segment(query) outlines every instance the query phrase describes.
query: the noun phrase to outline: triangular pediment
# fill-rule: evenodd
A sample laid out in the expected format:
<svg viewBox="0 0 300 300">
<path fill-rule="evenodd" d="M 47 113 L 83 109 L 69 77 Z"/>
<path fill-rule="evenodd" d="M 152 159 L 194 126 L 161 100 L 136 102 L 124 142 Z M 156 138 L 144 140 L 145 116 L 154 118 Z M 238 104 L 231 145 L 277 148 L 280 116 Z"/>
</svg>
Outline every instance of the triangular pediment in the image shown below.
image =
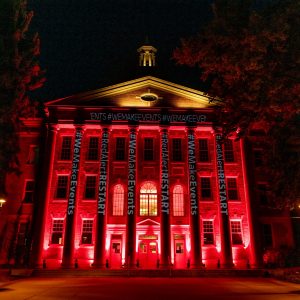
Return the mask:
<svg viewBox="0 0 300 300">
<path fill-rule="evenodd" d="M 143 220 L 140 222 L 136 224 L 139 225 L 143 225 L 152 226 L 150 225 L 154 226 L 158 226 L 161 224 L 153 220 L 148 218 L 148 219 Z"/>
<path fill-rule="evenodd" d="M 84 93 L 52 101 L 45 103 L 49 107 L 53 106 L 62 107 L 113 107 L 136 108 L 162 107 L 181 108 L 209 108 L 216 105 L 216 102 L 211 103 L 211 99 L 207 95 L 200 91 L 157 78 L 151 76 L 147 76 L 133 80 Z M 145 95 L 153 95 L 156 97 L 154 101 L 145 101 Z"/>
</svg>

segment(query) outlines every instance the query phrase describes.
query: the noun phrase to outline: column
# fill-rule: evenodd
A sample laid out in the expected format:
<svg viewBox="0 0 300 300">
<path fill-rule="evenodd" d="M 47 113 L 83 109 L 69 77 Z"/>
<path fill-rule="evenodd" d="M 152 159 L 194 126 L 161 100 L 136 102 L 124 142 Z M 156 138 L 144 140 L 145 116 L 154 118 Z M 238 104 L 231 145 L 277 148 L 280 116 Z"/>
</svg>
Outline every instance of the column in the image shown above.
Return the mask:
<svg viewBox="0 0 300 300">
<path fill-rule="evenodd" d="M 75 231 L 76 211 L 77 189 L 78 178 L 78 174 L 80 159 L 80 152 L 82 136 L 82 127 L 76 127 L 74 146 L 73 153 L 71 175 L 69 188 L 66 223 L 64 238 L 64 242 L 62 262 L 62 268 L 71 268 L 74 264 L 74 245 Z"/>
<path fill-rule="evenodd" d="M 218 185 L 220 204 L 219 208 L 220 216 L 220 229 L 221 251 L 221 266 L 224 268 L 230 268 L 233 266 L 232 253 L 231 240 L 230 231 L 229 216 L 227 196 L 226 185 L 226 179 L 224 169 L 224 159 L 222 145 L 222 135 L 217 133 L 216 136 L 216 158 L 218 178 Z"/>
<path fill-rule="evenodd" d="M 197 172 L 196 158 L 195 135 L 193 129 L 188 129 L 188 159 L 189 181 L 190 210 L 191 208 L 190 215 L 191 241 L 191 249 L 192 253 L 191 260 L 191 266 L 195 268 L 202 266 L 201 239 L 200 224 L 200 220 L 198 202 Z"/>
<path fill-rule="evenodd" d="M 135 263 L 136 247 L 136 222 L 135 218 L 136 214 L 136 147 L 137 133 L 135 127 L 131 127 L 129 134 L 129 140 L 128 163 L 128 193 L 127 197 L 128 201 L 127 210 L 127 221 L 126 244 L 126 261 L 128 267 L 134 267 L 136 262 Z"/>
<path fill-rule="evenodd" d="M 251 205 L 251 199 L 249 193 L 249 188 L 247 172 L 246 159 L 245 154 L 244 139 L 240 139 L 240 147 L 242 162 L 242 167 L 244 187 L 245 198 L 245 202 L 247 213 L 248 222 L 250 237 L 250 263 L 252 267 L 257 268 L 262 267 L 263 263 L 262 262 L 262 254 L 258 246 L 257 245 L 256 238 L 257 234 L 256 234 L 259 230 L 258 226 L 254 226 L 259 222 L 254 222 L 255 216 L 254 211 L 255 211 L 253 207 Z"/>
<path fill-rule="evenodd" d="M 39 153 L 45 153 L 45 155 L 40 158 L 40 161 L 45 163 L 42 167 L 41 173 L 39 173 L 43 175 L 39 178 L 39 184 L 35 185 L 40 188 L 37 192 L 38 196 L 34 199 L 38 199 L 34 206 L 34 211 L 32 228 L 33 235 L 32 251 L 30 265 L 33 267 L 41 267 L 43 258 L 43 249 L 45 228 L 47 216 L 48 206 L 50 194 L 53 170 L 53 166 L 55 154 L 57 134 L 57 125 L 48 125 L 47 133 L 46 131 L 45 136 L 46 140 L 42 150 L 46 150 Z"/>
<path fill-rule="evenodd" d="M 97 211 L 96 234 L 94 253 L 94 262 L 93 266 L 97 268 L 103 268 L 105 265 L 105 259 L 106 251 L 105 247 L 106 239 L 106 206 L 108 179 L 108 166 L 109 132 L 109 128 L 103 128 L 102 132 L 101 143 L 100 166 L 99 183 L 98 192 Z"/>
<path fill-rule="evenodd" d="M 169 185 L 169 157 L 168 140 L 169 138 L 167 129 L 163 128 L 161 131 L 161 176 L 161 218 L 160 231 L 161 253 L 161 266 L 164 267 L 164 266 L 168 267 L 170 262 L 170 251 L 171 247 L 170 242 L 170 208 Z"/>
</svg>

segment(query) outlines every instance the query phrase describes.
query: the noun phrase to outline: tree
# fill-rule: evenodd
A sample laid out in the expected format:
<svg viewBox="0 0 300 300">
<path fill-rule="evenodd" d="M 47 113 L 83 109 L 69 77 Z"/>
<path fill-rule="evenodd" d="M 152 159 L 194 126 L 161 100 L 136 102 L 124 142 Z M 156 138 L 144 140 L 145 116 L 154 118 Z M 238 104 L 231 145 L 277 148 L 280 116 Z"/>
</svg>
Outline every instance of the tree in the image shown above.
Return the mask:
<svg viewBox="0 0 300 300">
<path fill-rule="evenodd" d="M 19 151 L 19 144 L 18 133 L 21 123 L 20 118 L 33 117 L 37 115 L 37 103 L 29 98 L 28 92 L 38 88 L 44 83 L 44 73 L 40 68 L 38 60 L 40 41 L 37 33 L 31 35 L 28 30 L 34 13 L 26 10 L 27 0 L 1 0 L 0 3 L 0 136 L 0 193 L 5 195 L 5 180 L 7 172 L 20 172 L 17 155 Z"/>
<path fill-rule="evenodd" d="M 224 136 L 236 133 L 238 138 L 246 135 L 254 124 L 260 123 L 266 129 L 270 143 L 274 145 L 270 152 L 268 165 L 272 174 L 273 186 L 272 194 L 276 196 L 276 202 L 277 206 L 294 205 L 299 189 L 299 185 L 296 181 L 299 174 L 299 156 L 288 164 L 286 158 L 290 148 L 288 144 L 292 137 L 300 137 L 299 130 L 300 58 L 299 46 L 300 42 L 300 0 L 283 0 L 262 8 L 254 7 L 255 1 L 247 0 L 216 0 L 213 5 L 214 18 L 198 35 L 190 38 L 183 39 L 180 46 L 174 52 L 174 57 L 177 63 L 192 66 L 198 66 L 202 72 L 201 80 L 205 81 L 208 87 L 208 94 L 213 98 L 221 99 L 223 105 L 217 109 L 220 122 L 224 129 Z"/>
</svg>

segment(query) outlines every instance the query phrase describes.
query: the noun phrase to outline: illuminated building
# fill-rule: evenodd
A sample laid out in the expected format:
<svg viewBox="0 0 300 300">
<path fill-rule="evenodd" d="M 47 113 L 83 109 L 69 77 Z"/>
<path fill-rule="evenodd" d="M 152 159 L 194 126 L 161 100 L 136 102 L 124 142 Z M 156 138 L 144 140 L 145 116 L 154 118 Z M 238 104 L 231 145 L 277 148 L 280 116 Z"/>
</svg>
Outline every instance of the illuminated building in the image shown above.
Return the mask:
<svg viewBox="0 0 300 300">
<path fill-rule="evenodd" d="M 268 214 L 258 209 L 266 199 L 263 172 L 258 171 L 262 149 L 257 135 L 250 136 L 246 145 L 244 140 L 235 141 L 233 137 L 222 142 L 221 129 L 213 109 L 218 103 L 212 102 L 202 92 L 151 76 L 143 77 L 85 93 L 48 102 L 44 105 L 47 113 L 46 129 L 42 131 L 41 120 L 27 120 L 20 135 L 22 148 L 20 158 L 23 172 L 20 178 L 13 176 L 8 178 L 7 188 L 12 206 L 6 205 L 1 225 L 2 232 L 8 232 L 1 246 L 1 262 L 6 263 L 9 251 L 13 250 L 12 261 L 23 264 L 27 252 L 32 264 L 52 268 L 72 268 L 75 263 L 81 268 L 163 268 L 172 266 L 178 269 L 207 267 L 212 268 L 245 268 L 262 266 L 263 247 L 278 248 L 282 245 L 293 247 L 293 240 L 289 215 L 285 212 Z M 141 67 L 154 67 L 156 50 L 153 46 L 142 46 L 139 50 Z M 40 168 L 36 169 L 34 163 L 39 145 L 43 145 L 40 149 Z"/>
</svg>

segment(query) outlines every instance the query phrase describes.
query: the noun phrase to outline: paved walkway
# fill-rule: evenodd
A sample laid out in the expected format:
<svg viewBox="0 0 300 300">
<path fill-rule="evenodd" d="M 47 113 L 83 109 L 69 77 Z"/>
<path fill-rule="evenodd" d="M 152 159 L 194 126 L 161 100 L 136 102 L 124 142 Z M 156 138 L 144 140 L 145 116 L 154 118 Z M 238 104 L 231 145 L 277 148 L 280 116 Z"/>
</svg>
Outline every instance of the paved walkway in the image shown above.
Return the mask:
<svg viewBox="0 0 300 300">
<path fill-rule="evenodd" d="M 263 278 L 115 278 L 117 277 L 109 278 L 105 277 L 101 278 L 30 278 L 9 283 L 4 286 L 0 287 L 0 300 L 8 300 L 31 299 L 29 300 L 67 299 L 78 300 L 76 299 L 131 300 L 197 300 L 201 299 L 208 300 L 285 300 L 300 299 L 300 285 Z"/>
</svg>

